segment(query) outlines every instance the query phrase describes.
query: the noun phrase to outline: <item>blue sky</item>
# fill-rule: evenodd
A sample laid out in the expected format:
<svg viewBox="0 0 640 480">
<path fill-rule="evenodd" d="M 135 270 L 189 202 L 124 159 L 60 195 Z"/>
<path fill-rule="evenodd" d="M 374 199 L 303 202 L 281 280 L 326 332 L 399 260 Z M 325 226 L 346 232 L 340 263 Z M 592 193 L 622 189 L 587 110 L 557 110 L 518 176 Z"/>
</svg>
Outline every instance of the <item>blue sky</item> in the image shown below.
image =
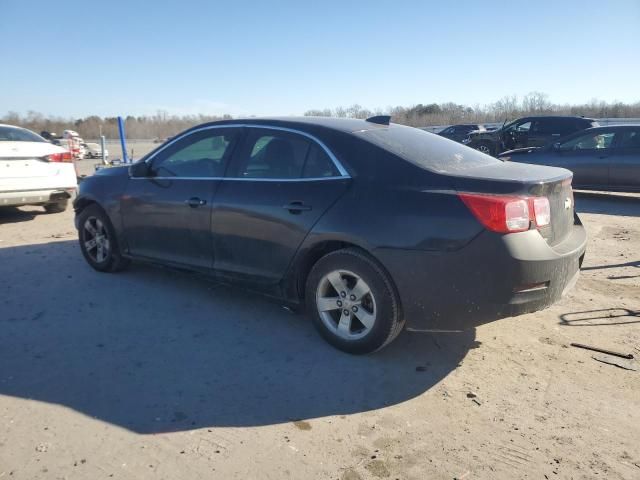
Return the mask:
<svg viewBox="0 0 640 480">
<path fill-rule="evenodd" d="M 302 114 L 306 109 L 345 106 L 356 103 L 369 108 L 451 101 L 471 105 L 490 103 L 508 94 L 521 96 L 532 91 L 546 92 L 554 103 L 583 102 L 596 98 L 603 100 L 640 101 L 640 0 L 515 2 L 511 1 L 332 1 L 163 1 L 111 0 L 107 2 L 1 0 L 0 33 L 3 40 L 0 91 L 0 115 L 10 110 L 25 113 L 29 110 L 60 116 L 149 114 L 161 109 L 173 114 L 203 114 L 264 115 Z"/>
</svg>

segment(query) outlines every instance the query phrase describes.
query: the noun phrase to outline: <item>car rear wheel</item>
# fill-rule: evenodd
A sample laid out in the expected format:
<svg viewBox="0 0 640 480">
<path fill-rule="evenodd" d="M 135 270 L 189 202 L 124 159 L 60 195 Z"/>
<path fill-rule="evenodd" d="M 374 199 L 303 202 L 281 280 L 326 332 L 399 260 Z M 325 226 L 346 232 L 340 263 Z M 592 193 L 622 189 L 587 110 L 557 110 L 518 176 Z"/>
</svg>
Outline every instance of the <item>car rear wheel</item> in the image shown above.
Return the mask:
<svg viewBox="0 0 640 480">
<path fill-rule="evenodd" d="M 44 207 L 46 213 L 61 213 L 65 211 L 67 209 L 68 205 L 68 200 L 58 202 L 54 203 L 45 204 Z"/>
<path fill-rule="evenodd" d="M 85 259 L 94 269 L 104 272 L 112 272 L 119 271 L 127 267 L 129 263 L 128 259 L 122 257 L 117 241 L 114 229 L 108 217 L 102 209 L 96 205 L 90 205 L 81 212 L 78 218 L 80 248 Z"/>
<path fill-rule="evenodd" d="M 345 249 L 330 253 L 320 259 L 313 267 L 307 280 L 306 291 L 306 302 L 316 328 L 323 337 L 336 348 L 349 353 L 364 354 L 379 350 L 395 339 L 402 329 L 404 324 L 398 298 L 389 276 L 375 260 L 357 249 Z"/>
</svg>

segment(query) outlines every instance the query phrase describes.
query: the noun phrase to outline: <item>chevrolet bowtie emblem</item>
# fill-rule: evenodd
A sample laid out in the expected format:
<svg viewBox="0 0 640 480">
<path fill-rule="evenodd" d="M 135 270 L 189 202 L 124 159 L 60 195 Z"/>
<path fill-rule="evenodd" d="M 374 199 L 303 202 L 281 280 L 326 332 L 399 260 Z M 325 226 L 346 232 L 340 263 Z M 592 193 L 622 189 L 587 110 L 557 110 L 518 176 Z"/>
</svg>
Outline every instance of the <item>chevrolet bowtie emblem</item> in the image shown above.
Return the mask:
<svg viewBox="0 0 640 480">
<path fill-rule="evenodd" d="M 564 208 L 567 210 L 571 208 L 572 202 L 571 198 L 570 197 L 566 197 L 564 203 Z"/>
</svg>

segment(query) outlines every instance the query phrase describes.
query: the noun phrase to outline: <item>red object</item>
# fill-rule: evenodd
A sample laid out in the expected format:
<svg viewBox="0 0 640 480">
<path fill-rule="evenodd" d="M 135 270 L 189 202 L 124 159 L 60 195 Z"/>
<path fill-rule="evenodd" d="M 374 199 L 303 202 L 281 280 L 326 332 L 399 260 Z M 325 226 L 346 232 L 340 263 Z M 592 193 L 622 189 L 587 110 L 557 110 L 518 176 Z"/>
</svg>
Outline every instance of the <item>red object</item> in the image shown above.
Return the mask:
<svg viewBox="0 0 640 480">
<path fill-rule="evenodd" d="M 457 194 L 478 220 L 489 230 L 500 233 L 511 233 L 529 230 L 532 221 L 538 227 L 549 225 L 551 218 L 549 202 L 546 197 L 534 197 L 462 193 Z"/>
<path fill-rule="evenodd" d="M 58 153 L 54 154 L 51 154 L 45 157 L 49 162 L 58 162 L 69 163 L 73 162 L 73 157 L 71 153 L 67 151 L 67 152 Z"/>
</svg>

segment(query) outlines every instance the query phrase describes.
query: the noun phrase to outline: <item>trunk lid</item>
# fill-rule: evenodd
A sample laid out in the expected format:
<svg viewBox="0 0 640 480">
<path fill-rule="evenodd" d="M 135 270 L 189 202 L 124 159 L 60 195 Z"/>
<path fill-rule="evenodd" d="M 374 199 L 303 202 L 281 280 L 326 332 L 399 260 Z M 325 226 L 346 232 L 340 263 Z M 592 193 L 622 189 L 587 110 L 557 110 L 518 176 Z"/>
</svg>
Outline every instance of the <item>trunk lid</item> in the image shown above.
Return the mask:
<svg viewBox="0 0 640 480">
<path fill-rule="evenodd" d="M 45 156 L 67 151 L 62 148 L 46 142 L 12 142 L 0 141 L 0 191 L 27 191 L 53 189 L 75 188 L 77 184 L 75 169 L 73 163 L 61 163 L 45 161 Z"/>
<path fill-rule="evenodd" d="M 571 186 L 572 174 L 569 170 L 554 167 L 517 163 L 506 162 L 486 165 L 461 171 L 451 176 L 454 188 L 461 192 L 523 196 L 534 197 L 543 196 L 548 198 L 551 212 L 551 224 L 537 228 L 549 245 L 554 246 L 561 242 L 569 233 L 574 222 L 574 205 L 573 194 Z"/>
</svg>

